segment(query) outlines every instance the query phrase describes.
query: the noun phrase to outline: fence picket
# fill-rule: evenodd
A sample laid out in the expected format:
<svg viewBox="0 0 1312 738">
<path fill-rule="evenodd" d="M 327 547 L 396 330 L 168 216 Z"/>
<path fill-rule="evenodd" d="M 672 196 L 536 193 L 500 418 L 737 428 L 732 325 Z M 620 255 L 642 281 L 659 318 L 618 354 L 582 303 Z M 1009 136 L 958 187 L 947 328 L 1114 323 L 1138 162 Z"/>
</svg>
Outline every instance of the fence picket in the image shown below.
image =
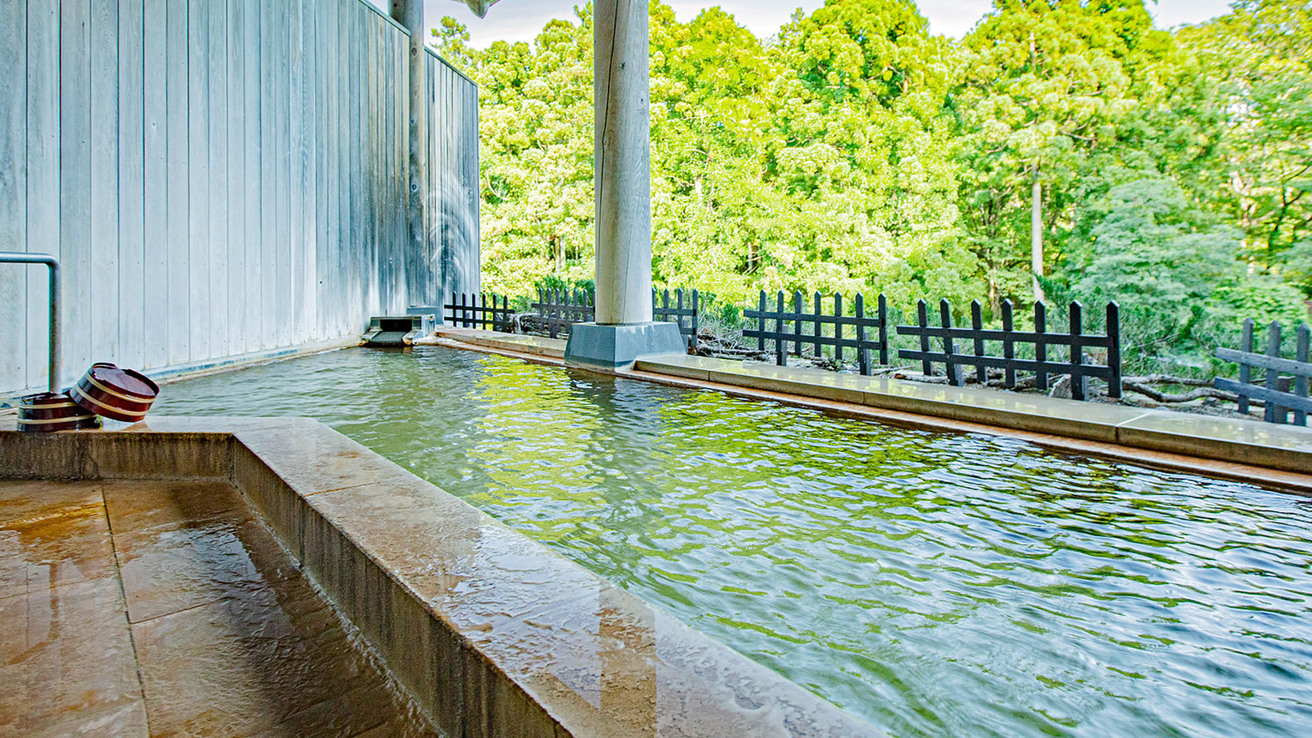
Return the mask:
<svg viewBox="0 0 1312 738">
<path fill-rule="evenodd" d="M 1035 313 L 1035 359 L 1039 366 L 1035 377 L 1037 390 L 1045 392 L 1049 390 L 1048 373 L 1044 368 L 1047 360 L 1046 323 L 1046 304 L 1042 301 L 1036 301 L 1034 309 Z"/>
<path fill-rule="evenodd" d="M 1014 343 L 1009 334 L 1014 330 L 1013 304 L 1010 299 L 1004 299 L 1001 305 L 1003 332 L 1008 335 L 1003 341 L 1003 352 L 1007 365 L 1004 371 L 1004 386 L 1009 389 L 1013 389 L 1016 385 L 1016 371 L 1010 362 L 1015 358 Z"/>
<path fill-rule="evenodd" d="M 946 372 L 950 383 L 956 386 L 964 386 L 965 382 L 960 366 L 956 361 L 957 356 L 952 335 L 952 323 L 950 305 L 946 299 L 941 299 L 940 304 L 940 325 L 943 330 L 942 340 L 944 348 Z"/>
<path fill-rule="evenodd" d="M 1082 341 L 1082 305 L 1077 301 L 1072 301 L 1069 307 L 1069 329 L 1071 340 L 1069 359 L 1071 366 L 1071 387 L 1072 399 L 1084 401 L 1087 387 L 1087 377 L 1082 371 L 1084 351 L 1084 345 Z"/>
<path fill-rule="evenodd" d="M 835 293 L 834 298 L 834 313 L 835 321 L 834 325 L 835 349 L 835 361 L 841 364 L 842 360 L 843 344 L 843 316 L 842 297 L 841 293 Z M 817 322 L 817 333 L 819 330 L 819 325 Z M 819 312 L 818 305 L 817 306 L 817 314 Z M 817 352 L 819 352 L 819 346 L 817 346 Z"/>
<path fill-rule="evenodd" d="M 930 343 L 929 332 L 926 330 L 920 334 L 920 346 L 922 354 L 922 374 L 925 376 L 932 376 L 933 372 L 932 364 L 929 359 Z M 925 330 L 929 327 L 927 302 L 923 299 L 918 301 L 917 310 L 917 314 L 920 326 Z"/>
<path fill-rule="evenodd" d="M 975 332 L 974 343 L 974 354 L 977 359 L 985 356 L 985 344 L 982 332 L 983 328 L 982 313 L 982 307 L 978 300 L 973 300 L 971 307 L 971 320 L 972 328 Z M 976 367 L 976 380 L 982 386 L 987 385 L 987 368 L 983 362 L 977 362 Z"/>
<path fill-rule="evenodd" d="M 1312 405 L 1308 397 L 1309 383 L 1312 379 L 1312 365 L 1309 361 L 1309 327 L 1304 323 L 1295 330 L 1295 359 L 1284 359 L 1281 354 L 1282 325 L 1275 321 L 1268 326 L 1266 353 L 1254 352 L 1254 324 L 1251 319 L 1244 322 L 1240 351 L 1219 347 L 1215 353 L 1216 358 L 1239 363 L 1239 380 L 1217 377 L 1213 383 L 1216 388 L 1238 394 L 1240 407 L 1246 411 L 1252 400 L 1261 400 L 1264 404 L 1264 422 L 1281 424 L 1290 422 L 1302 426 L 1307 424 Z M 1262 369 L 1265 373 L 1261 380 L 1253 376 L 1252 369 Z"/>
<path fill-rule="evenodd" d="M 1254 346 L 1254 335 L 1255 321 L 1251 318 L 1246 318 L 1242 325 L 1240 351 L 1247 354 L 1252 354 Z M 1251 367 L 1247 364 L 1241 363 L 1239 371 L 1239 384 L 1246 385 L 1251 384 Z M 1241 394 L 1238 401 L 1238 412 L 1246 415 L 1249 411 L 1249 398 Z"/>
<path fill-rule="evenodd" d="M 803 323 L 800 318 L 803 313 L 802 305 L 803 303 L 803 296 L 800 290 L 794 292 L 794 308 L 793 329 L 794 338 L 793 341 L 793 354 L 799 357 L 802 356 L 802 331 Z"/>
<path fill-rule="evenodd" d="M 1119 305 L 1114 301 L 1108 303 L 1105 316 L 1105 330 L 1108 340 L 1107 366 L 1111 369 L 1108 379 L 1108 393 L 1111 398 L 1120 399 L 1122 395 L 1122 373 L 1120 349 Z"/>
<path fill-rule="evenodd" d="M 879 302 L 880 309 L 877 315 L 866 315 L 862 294 L 855 295 L 856 317 L 845 315 L 841 294 L 835 294 L 833 314 L 824 311 L 823 294 L 814 293 L 811 302 L 814 312 L 806 312 L 804 299 L 800 291 L 793 293 L 792 311 L 787 310 L 785 293 L 778 291 L 775 310 L 770 310 L 766 293 L 762 290 L 759 295 L 756 310 L 748 309 L 743 314 L 746 321 L 755 321 L 755 328 L 744 328 L 744 339 L 756 339 L 758 351 L 765 352 L 767 341 L 773 341 L 777 364 L 784 366 L 788 352 L 801 356 L 805 344 L 810 343 L 814 357 L 823 357 L 825 347 L 833 345 L 835 358 L 841 361 L 846 348 L 856 349 L 859 371 L 868 375 L 871 369 L 870 351 L 880 349 L 881 363 L 887 363 L 887 346 L 885 341 L 876 342 L 869 339 L 869 329 L 878 329 L 881 336 L 886 336 L 886 304 L 881 294 Z M 844 326 L 854 326 L 855 338 L 847 336 Z M 788 345 L 790 341 L 795 345 L 790 349 Z M 774 330 L 768 330 L 772 322 Z"/>
<path fill-rule="evenodd" d="M 1312 334 L 1307 325 L 1303 324 L 1296 331 L 1296 361 L 1305 364 L 1309 362 L 1309 345 Z M 1309 395 L 1309 381 L 1307 376 L 1297 376 L 1294 380 L 1294 394 L 1298 397 L 1306 399 Z M 1306 425 L 1307 421 L 1307 414 L 1305 410 L 1294 409 L 1294 423 L 1301 426 Z"/>
<path fill-rule="evenodd" d="M 1280 358 L 1281 338 L 1281 323 L 1273 321 L 1268 328 L 1268 336 L 1267 357 Z M 1283 409 L 1278 407 L 1274 402 L 1266 401 L 1264 416 L 1266 422 L 1275 423 L 1283 423 L 1286 415 Z M 1279 392 L 1279 372 L 1274 368 L 1266 368 L 1266 388 L 1270 391 Z"/>
<path fill-rule="evenodd" d="M 490 306 L 487 293 L 474 294 L 460 293 L 458 302 L 453 292 L 450 302 L 442 306 L 444 313 L 444 320 L 457 327 L 489 329 L 503 331 L 511 331 L 514 312 L 510 309 L 508 297 L 501 300 L 499 305 L 497 295 L 492 294 Z"/>
<path fill-rule="evenodd" d="M 869 348 L 865 347 L 866 339 L 863 297 L 861 293 L 856 293 L 854 300 L 854 307 L 856 319 L 855 331 L 857 344 L 858 372 L 863 375 L 868 375 L 870 371 L 869 358 Z M 883 297 L 881 293 L 881 301 Z"/>
</svg>

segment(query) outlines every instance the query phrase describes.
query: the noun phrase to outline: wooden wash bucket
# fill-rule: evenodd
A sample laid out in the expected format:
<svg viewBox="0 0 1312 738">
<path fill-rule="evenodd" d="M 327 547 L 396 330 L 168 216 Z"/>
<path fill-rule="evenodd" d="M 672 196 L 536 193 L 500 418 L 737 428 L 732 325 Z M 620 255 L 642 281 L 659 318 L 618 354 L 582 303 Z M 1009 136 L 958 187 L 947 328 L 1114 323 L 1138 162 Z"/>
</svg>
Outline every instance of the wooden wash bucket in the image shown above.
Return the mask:
<svg viewBox="0 0 1312 738">
<path fill-rule="evenodd" d="M 101 424 L 100 419 L 80 406 L 66 395 L 46 392 L 23 397 L 20 402 L 18 424 L 20 430 L 26 432 L 49 432 L 99 428 Z"/>
<path fill-rule="evenodd" d="M 68 393 L 85 410 L 112 419 L 127 422 L 136 422 L 142 420 L 150 409 L 158 394 L 159 388 L 155 382 L 139 372 L 122 369 L 112 363 L 95 363 Z"/>
</svg>

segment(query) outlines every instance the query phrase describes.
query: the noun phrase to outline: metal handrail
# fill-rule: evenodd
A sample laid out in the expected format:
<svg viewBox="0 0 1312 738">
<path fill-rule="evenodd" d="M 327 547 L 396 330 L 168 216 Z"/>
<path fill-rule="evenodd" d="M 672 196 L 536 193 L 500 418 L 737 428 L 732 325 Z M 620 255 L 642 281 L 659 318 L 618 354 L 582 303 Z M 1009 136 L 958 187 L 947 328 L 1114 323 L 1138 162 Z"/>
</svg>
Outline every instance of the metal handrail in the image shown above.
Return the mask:
<svg viewBox="0 0 1312 738">
<path fill-rule="evenodd" d="M 0 263 L 11 263 L 45 265 L 49 268 L 49 371 L 48 386 L 51 393 L 59 393 L 60 347 L 60 284 L 59 275 L 60 263 L 56 257 L 44 254 L 16 252 L 0 252 Z"/>
</svg>

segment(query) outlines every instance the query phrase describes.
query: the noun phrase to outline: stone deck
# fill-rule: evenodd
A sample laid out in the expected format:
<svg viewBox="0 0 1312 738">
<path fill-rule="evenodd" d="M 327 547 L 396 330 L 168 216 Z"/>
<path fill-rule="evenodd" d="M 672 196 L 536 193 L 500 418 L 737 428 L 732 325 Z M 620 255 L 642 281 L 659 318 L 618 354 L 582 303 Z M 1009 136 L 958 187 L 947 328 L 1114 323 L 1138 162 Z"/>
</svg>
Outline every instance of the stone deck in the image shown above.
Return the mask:
<svg viewBox="0 0 1312 738">
<path fill-rule="evenodd" d="M 0 701 L 0 736 L 57 735 L 425 735 L 433 732 L 388 685 L 378 667 L 309 584 L 231 484 L 221 481 L 72 481 L 0 481 Z"/>
</svg>

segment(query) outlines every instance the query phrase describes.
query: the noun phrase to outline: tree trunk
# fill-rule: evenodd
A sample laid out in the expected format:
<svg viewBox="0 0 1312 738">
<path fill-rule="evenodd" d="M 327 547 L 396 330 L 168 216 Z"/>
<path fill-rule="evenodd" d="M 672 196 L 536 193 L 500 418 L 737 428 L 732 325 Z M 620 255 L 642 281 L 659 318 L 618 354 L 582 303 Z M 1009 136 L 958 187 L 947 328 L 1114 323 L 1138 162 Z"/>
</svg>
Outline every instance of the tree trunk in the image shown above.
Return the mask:
<svg viewBox="0 0 1312 738">
<path fill-rule="evenodd" d="M 1033 293 L 1035 302 L 1044 300 L 1044 294 L 1039 279 L 1043 274 L 1043 229 L 1041 195 L 1042 193 L 1037 164 L 1034 169 L 1032 185 L 1031 228 L 1031 263 L 1033 278 Z"/>
</svg>

